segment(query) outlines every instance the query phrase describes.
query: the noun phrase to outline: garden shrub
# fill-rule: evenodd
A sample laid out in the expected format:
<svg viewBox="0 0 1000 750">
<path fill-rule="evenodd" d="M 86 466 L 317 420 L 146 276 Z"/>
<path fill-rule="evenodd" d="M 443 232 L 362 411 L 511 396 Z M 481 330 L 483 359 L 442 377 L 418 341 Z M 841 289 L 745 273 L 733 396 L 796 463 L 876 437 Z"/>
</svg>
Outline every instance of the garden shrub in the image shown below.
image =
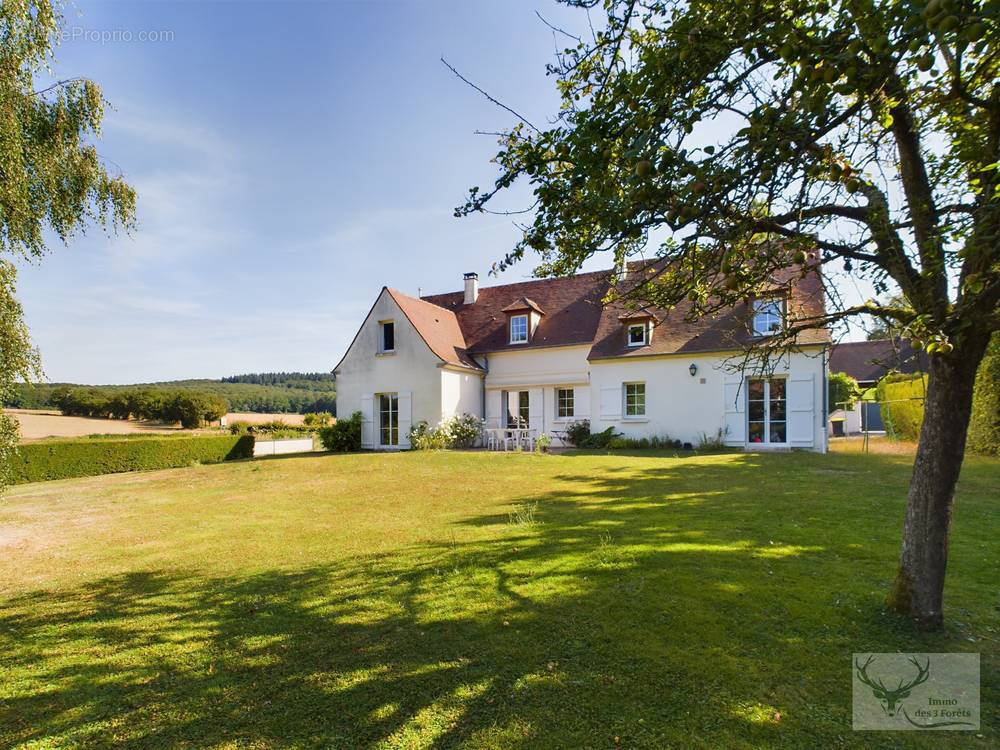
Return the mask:
<svg viewBox="0 0 1000 750">
<path fill-rule="evenodd" d="M 412 426 L 409 435 L 409 440 L 411 448 L 415 450 L 442 450 L 448 447 L 448 437 L 445 431 L 438 428 L 431 428 L 428 424 L 426 420 L 422 420 Z"/>
<path fill-rule="evenodd" d="M 598 433 L 591 433 L 587 439 L 582 443 L 582 447 L 594 449 L 604 449 L 609 448 L 612 441 L 616 438 L 621 436 L 620 433 L 615 433 L 613 425 Z"/>
<path fill-rule="evenodd" d="M 312 429 L 328 426 L 331 423 L 332 415 L 329 411 L 317 412 L 319 413 L 309 412 L 304 414 L 303 418 L 303 422 L 306 427 Z"/>
<path fill-rule="evenodd" d="M 340 419 L 334 424 L 321 428 L 318 433 L 321 443 L 326 450 L 340 452 L 355 452 L 361 450 L 362 412 L 356 411 L 348 419 Z"/>
<path fill-rule="evenodd" d="M 971 451 L 988 455 L 1000 455 L 1000 333 L 996 333 L 993 337 L 978 371 L 974 389 L 972 412 L 968 435 L 968 446 Z"/>
<path fill-rule="evenodd" d="M 828 403 L 831 411 L 838 409 L 851 409 L 854 402 L 861 396 L 857 380 L 844 372 L 829 374 L 828 379 Z"/>
<path fill-rule="evenodd" d="M 584 419 L 572 423 L 568 425 L 565 432 L 566 436 L 565 440 L 572 445 L 582 447 L 591 434 L 589 420 Z"/>
<path fill-rule="evenodd" d="M 923 399 L 926 393 L 927 376 L 919 373 L 908 375 L 896 373 L 885 376 L 877 385 L 877 396 L 881 406 L 882 415 L 888 435 L 895 439 L 914 441 L 918 439 L 924 410 Z"/>
<path fill-rule="evenodd" d="M 253 436 L 205 435 L 183 436 L 145 436 L 141 438 L 118 436 L 112 438 L 55 440 L 22 444 L 9 463 L 13 482 L 17 483 L 186 466 L 195 463 L 213 463 L 229 460 L 253 457 Z"/>
<path fill-rule="evenodd" d="M 472 447 L 480 437 L 483 424 L 481 419 L 471 414 L 461 414 L 441 421 L 437 427 L 431 428 L 424 419 L 412 426 L 409 435 L 411 448 L 418 450 L 437 450 L 449 448 L 463 449 Z"/>
</svg>

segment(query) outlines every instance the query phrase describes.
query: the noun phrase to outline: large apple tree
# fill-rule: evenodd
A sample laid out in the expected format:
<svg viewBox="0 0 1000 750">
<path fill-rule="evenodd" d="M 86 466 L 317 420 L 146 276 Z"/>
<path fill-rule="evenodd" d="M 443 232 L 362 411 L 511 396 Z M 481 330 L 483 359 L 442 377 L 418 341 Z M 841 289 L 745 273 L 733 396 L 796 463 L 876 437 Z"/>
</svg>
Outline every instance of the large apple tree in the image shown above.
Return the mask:
<svg viewBox="0 0 1000 750">
<path fill-rule="evenodd" d="M 458 215 L 494 210 L 496 198 L 520 179 L 530 181 L 535 201 L 519 242 L 498 265 L 514 264 L 528 252 L 540 254 L 539 274 L 570 274 L 595 253 L 612 253 L 617 266 L 644 249 L 668 261 L 634 293 L 644 300 L 667 308 L 684 301 L 696 317 L 742 302 L 770 283 L 775 271 L 795 264 L 828 280 L 850 274 L 867 280 L 885 301 L 847 301 L 828 283 L 826 314 L 789 320 L 785 332 L 760 346 L 787 349 L 806 328 L 836 328 L 855 318 L 873 318 L 904 332 L 932 355 L 923 424 L 910 484 L 899 570 L 890 603 L 925 628 L 940 628 L 952 502 L 963 457 L 976 372 L 992 333 L 1000 322 L 1000 0 L 689 0 L 563 0 L 568 5 L 592 9 L 586 37 L 555 30 L 567 44 L 548 71 L 556 76 L 563 103 L 555 119 L 540 128 L 525 120 L 500 135 L 499 176 L 490 190 L 473 189 Z"/>
<path fill-rule="evenodd" d="M 105 105 L 99 86 L 84 78 L 52 82 L 38 82 L 48 71 L 61 20 L 50 0 L 1 0 L 0 5 L 0 405 L 12 395 L 17 383 L 37 378 L 40 374 L 39 356 L 32 345 L 15 292 L 16 270 L 14 259 L 38 260 L 47 250 L 47 238 L 55 237 L 65 243 L 91 221 L 112 229 L 134 225 L 136 200 L 134 191 L 115 169 L 110 174 L 92 142 L 99 133 Z M 5 483 L 9 458 L 17 443 L 17 422 L 0 410 L 0 491 Z"/>
</svg>

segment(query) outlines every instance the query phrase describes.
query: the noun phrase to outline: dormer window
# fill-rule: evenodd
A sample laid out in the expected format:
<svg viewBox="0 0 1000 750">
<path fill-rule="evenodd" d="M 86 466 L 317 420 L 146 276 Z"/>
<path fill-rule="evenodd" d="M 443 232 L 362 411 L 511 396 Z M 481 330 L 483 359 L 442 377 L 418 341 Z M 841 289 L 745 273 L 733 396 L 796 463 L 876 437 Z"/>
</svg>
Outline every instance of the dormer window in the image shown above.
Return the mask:
<svg viewBox="0 0 1000 750">
<path fill-rule="evenodd" d="M 379 324 L 380 329 L 379 348 L 379 352 L 383 354 L 395 352 L 394 339 L 394 321 L 381 321 Z"/>
<path fill-rule="evenodd" d="M 528 339 L 529 320 L 527 314 L 519 314 L 510 316 L 510 344 L 526 343 Z"/>
<path fill-rule="evenodd" d="M 629 347 L 645 346 L 648 342 L 647 336 L 648 328 L 646 323 L 635 323 L 628 325 L 627 335 Z"/>
<path fill-rule="evenodd" d="M 753 314 L 752 321 L 752 331 L 754 336 L 770 336 L 781 332 L 784 324 L 784 300 L 780 298 L 765 298 L 753 300 L 752 305 Z"/>
</svg>

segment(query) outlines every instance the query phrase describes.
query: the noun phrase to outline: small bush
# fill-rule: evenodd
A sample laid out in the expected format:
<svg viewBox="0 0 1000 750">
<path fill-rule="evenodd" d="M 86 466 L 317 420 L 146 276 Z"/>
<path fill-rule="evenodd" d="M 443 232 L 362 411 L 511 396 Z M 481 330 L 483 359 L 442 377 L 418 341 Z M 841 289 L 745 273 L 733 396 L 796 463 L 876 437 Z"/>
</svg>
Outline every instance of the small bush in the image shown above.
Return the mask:
<svg viewBox="0 0 1000 750">
<path fill-rule="evenodd" d="M 703 432 L 699 440 L 697 450 L 707 452 L 723 451 L 727 448 L 725 441 L 728 431 L 723 428 L 719 428 L 715 434 L 710 436 Z"/>
<path fill-rule="evenodd" d="M 303 419 L 304 424 L 307 428 L 314 429 L 327 426 L 331 423 L 332 415 L 328 410 L 323 412 L 313 413 L 305 413 Z"/>
<path fill-rule="evenodd" d="M 470 414 L 461 414 L 441 421 L 437 427 L 431 428 L 426 421 L 422 420 L 411 427 L 409 435 L 411 448 L 418 450 L 438 450 L 452 448 L 464 449 L 472 447 L 480 437 L 483 424 L 481 419 Z"/>
<path fill-rule="evenodd" d="M 621 434 L 614 432 L 614 427 L 612 426 L 599 433 L 591 433 L 587 439 L 582 443 L 582 447 L 594 449 L 605 449 L 610 447 L 610 442 Z"/>
<path fill-rule="evenodd" d="M 453 448 L 465 449 L 473 447 L 482 433 L 483 421 L 477 417 L 468 413 L 454 416 L 440 423 L 438 429 L 443 431 L 447 437 L 448 447 Z"/>
<path fill-rule="evenodd" d="M 442 450 L 449 447 L 449 441 L 447 433 L 439 428 L 430 428 L 426 420 L 422 420 L 412 426 L 409 435 L 410 447 L 415 450 Z"/>
<path fill-rule="evenodd" d="M 536 439 L 535 448 L 537 452 L 548 452 L 552 443 L 552 438 L 550 435 L 543 433 Z"/>
<path fill-rule="evenodd" d="M 580 420 L 567 425 L 565 441 L 574 446 L 582 447 L 591 434 L 589 420 Z"/>
<path fill-rule="evenodd" d="M 17 483 L 186 466 L 195 463 L 213 463 L 228 460 L 252 457 L 254 440 L 251 436 L 203 435 L 162 437 L 152 436 L 140 438 L 117 436 L 107 439 L 87 439 L 57 440 L 23 444 L 10 461 L 12 480 Z"/>
<path fill-rule="evenodd" d="M 356 411 L 347 419 L 339 419 L 335 424 L 319 429 L 319 439 L 326 450 L 340 452 L 355 452 L 361 450 L 362 412 Z"/>
</svg>

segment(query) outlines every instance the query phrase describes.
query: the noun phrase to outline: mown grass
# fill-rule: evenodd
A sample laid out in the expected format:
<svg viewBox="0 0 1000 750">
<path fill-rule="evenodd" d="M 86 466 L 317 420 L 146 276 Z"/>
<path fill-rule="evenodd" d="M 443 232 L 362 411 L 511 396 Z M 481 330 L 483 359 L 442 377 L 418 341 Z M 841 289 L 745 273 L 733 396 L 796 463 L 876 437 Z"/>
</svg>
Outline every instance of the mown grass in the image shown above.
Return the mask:
<svg viewBox="0 0 1000 750">
<path fill-rule="evenodd" d="M 263 747 L 401 748 L 462 746 L 475 748 L 994 747 L 1000 741 L 996 499 L 1000 494 L 1000 461 L 969 457 L 956 500 L 944 633 L 923 635 L 882 608 L 898 551 L 910 457 L 893 455 L 674 455 L 645 453 L 536 455 L 457 453 L 297 457 L 26 485 L 0 503 L 0 671 L 0 746 Z M 851 652 L 895 650 L 981 652 L 984 726 L 979 733 L 851 732 Z"/>
</svg>

